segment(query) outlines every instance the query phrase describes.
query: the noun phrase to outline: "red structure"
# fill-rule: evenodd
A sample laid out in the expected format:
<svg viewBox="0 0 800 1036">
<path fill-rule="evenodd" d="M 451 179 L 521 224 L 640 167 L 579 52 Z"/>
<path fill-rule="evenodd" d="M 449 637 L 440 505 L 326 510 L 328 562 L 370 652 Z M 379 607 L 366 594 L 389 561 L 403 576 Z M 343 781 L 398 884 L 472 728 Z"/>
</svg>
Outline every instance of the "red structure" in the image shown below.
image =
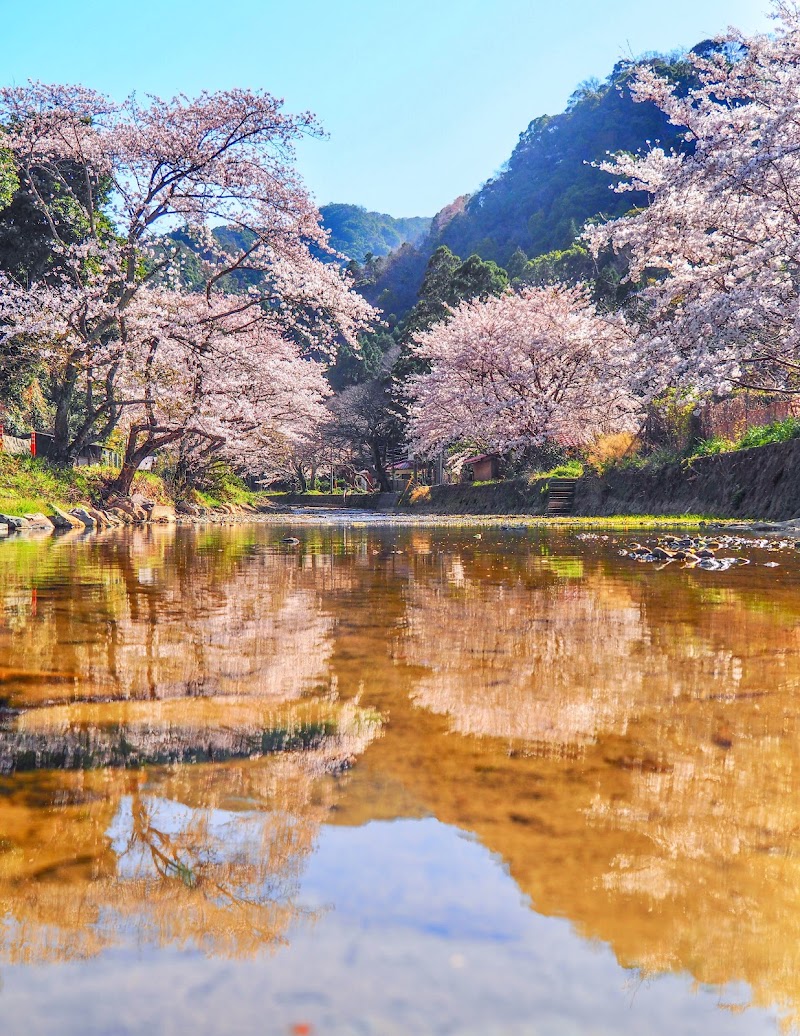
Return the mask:
<svg viewBox="0 0 800 1036">
<path fill-rule="evenodd" d="M 482 454 L 466 459 L 464 465 L 472 469 L 472 477 L 469 481 L 489 481 L 500 477 L 500 457 L 496 454 Z"/>
</svg>

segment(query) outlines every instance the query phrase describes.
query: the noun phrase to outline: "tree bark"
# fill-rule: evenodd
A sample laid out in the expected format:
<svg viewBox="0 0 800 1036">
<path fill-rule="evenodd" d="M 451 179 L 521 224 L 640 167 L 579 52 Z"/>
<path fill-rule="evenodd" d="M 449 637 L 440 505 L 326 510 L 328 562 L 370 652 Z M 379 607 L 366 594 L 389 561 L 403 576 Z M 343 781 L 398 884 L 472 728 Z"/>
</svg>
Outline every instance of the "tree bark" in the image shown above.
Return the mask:
<svg viewBox="0 0 800 1036">
<path fill-rule="evenodd" d="M 106 491 L 107 496 L 115 494 L 128 497 L 136 473 L 142 461 L 159 449 L 183 437 L 185 433 L 183 429 L 178 431 L 160 426 L 138 425 L 131 428 L 128 438 L 122 466 L 118 475 L 109 485 Z M 144 439 L 140 444 L 139 437 L 144 434 Z"/>
<path fill-rule="evenodd" d="M 390 492 L 391 488 L 385 466 L 380 444 L 377 440 L 373 439 L 371 443 L 371 450 L 373 461 L 381 492 Z"/>
<path fill-rule="evenodd" d="M 70 364 L 67 368 L 63 379 L 55 394 L 56 404 L 54 427 L 53 459 L 56 463 L 65 464 L 71 463 L 76 458 L 71 449 L 69 422 L 78 376 L 76 368 Z"/>
</svg>

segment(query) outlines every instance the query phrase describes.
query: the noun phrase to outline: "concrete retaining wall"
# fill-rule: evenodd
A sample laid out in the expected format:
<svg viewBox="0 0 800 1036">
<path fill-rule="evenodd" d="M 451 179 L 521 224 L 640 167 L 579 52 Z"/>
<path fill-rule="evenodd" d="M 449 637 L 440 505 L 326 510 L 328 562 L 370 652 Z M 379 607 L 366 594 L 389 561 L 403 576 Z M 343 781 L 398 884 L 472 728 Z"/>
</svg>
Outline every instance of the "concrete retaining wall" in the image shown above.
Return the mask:
<svg viewBox="0 0 800 1036">
<path fill-rule="evenodd" d="M 648 514 L 702 514 L 721 517 L 764 518 L 785 521 L 800 514 L 800 439 L 787 442 L 698 459 L 689 466 L 676 464 L 653 471 L 631 469 L 614 471 L 603 477 L 584 477 L 577 482 L 573 513 L 577 515 Z"/>
</svg>

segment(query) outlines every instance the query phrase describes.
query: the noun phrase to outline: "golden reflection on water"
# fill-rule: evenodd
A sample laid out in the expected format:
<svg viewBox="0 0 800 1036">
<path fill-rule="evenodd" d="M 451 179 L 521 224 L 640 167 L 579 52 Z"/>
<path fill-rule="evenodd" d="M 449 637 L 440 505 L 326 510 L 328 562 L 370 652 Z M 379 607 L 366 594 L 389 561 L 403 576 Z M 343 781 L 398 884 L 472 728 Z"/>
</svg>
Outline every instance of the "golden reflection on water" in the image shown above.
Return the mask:
<svg viewBox="0 0 800 1036">
<path fill-rule="evenodd" d="M 128 929 L 143 944 L 193 943 L 214 954 L 246 954 L 281 940 L 298 916 L 297 885 L 322 823 L 359 824 L 372 818 L 428 814 L 473 833 L 503 860 L 536 911 L 569 918 L 584 936 L 608 943 L 622 965 L 646 975 L 686 971 L 699 983 L 746 982 L 754 1005 L 778 1007 L 788 1028 L 800 1021 L 800 776 L 797 741 L 800 682 L 800 569 L 789 555 L 777 571 L 755 567 L 715 573 L 644 569 L 616 556 L 614 546 L 566 538 L 450 529 L 303 529 L 298 550 L 281 547 L 282 529 L 142 530 L 88 539 L 4 544 L 0 552 L 0 693 L 9 709 L 0 740 L 0 899 L 4 915 L 0 951 L 9 960 L 92 956 Z"/>
</svg>

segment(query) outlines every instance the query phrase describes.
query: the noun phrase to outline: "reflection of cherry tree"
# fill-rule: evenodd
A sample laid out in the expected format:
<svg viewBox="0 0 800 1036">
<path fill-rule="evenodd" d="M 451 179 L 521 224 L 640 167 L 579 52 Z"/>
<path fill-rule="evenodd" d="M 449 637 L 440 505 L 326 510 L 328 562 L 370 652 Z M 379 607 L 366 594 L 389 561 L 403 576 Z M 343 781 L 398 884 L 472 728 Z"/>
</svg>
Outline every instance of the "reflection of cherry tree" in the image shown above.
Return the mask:
<svg viewBox="0 0 800 1036">
<path fill-rule="evenodd" d="M 413 689 L 415 703 L 446 716 L 455 731 L 483 736 L 432 741 L 428 757 L 421 748 L 403 776 L 424 807 L 442 820 L 467 828 L 507 861 L 510 872 L 541 913 L 569 918 L 583 936 L 608 943 L 622 965 L 646 976 L 686 971 L 703 984 L 747 983 L 750 1004 L 778 1010 L 786 1029 L 800 1027 L 800 770 L 797 755 L 800 631 L 794 583 L 760 590 L 734 583 L 710 586 L 687 574 L 662 572 L 660 579 L 629 577 L 584 557 L 582 568 L 561 558 L 534 558 L 528 571 L 512 562 L 502 584 L 481 557 L 466 551 L 445 557 L 439 569 L 408 589 L 409 614 L 400 645 L 404 659 L 424 668 Z M 510 752 L 508 738 L 522 739 Z"/>
<path fill-rule="evenodd" d="M 42 775 L 35 786 L 25 774 L 16 778 L 0 809 L 4 841 L 0 861 L 0 957 L 16 962 L 86 958 L 132 935 L 140 943 L 196 946 L 210 954 L 246 956 L 282 941 L 290 924 L 306 915 L 295 902 L 300 875 L 333 800 L 335 786 L 328 778 L 350 765 L 380 731 L 380 719 L 355 705 L 320 705 L 318 720 L 326 732 L 311 749 L 273 755 L 262 759 L 133 772 L 110 770 L 52 773 L 49 796 L 42 793 Z"/>
<path fill-rule="evenodd" d="M 298 568 L 293 558 L 269 552 L 249 553 L 244 533 L 226 538 L 224 550 L 218 536 L 205 543 L 174 538 L 170 532 L 154 538 L 144 531 L 124 538 L 112 538 L 89 545 L 41 545 L 35 615 L 30 607 L 31 591 L 27 586 L 22 603 L 16 586 L 30 585 L 28 577 L 9 572 L 0 601 L 0 644 L 8 669 L 29 672 L 29 660 L 35 656 L 42 677 L 38 683 L 28 677 L 21 686 L 19 704 L 63 700 L 160 699 L 185 696 L 257 696 L 271 700 L 294 698 L 310 687 L 326 683 L 333 620 L 322 607 L 314 569 Z M 60 570 L 74 555 L 84 593 L 64 595 Z M 200 561 L 189 561 L 189 550 L 200 547 Z"/>
<path fill-rule="evenodd" d="M 642 683 L 636 655 L 644 636 L 640 608 L 623 589 L 599 596 L 582 586 L 568 583 L 532 589 L 520 583 L 492 587 L 468 579 L 462 559 L 456 556 L 447 559 L 451 590 L 418 582 L 409 589 L 407 626 L 400 649 L 404 660 L 426 671 L 412 692 L 416 703 L 435 712 L 449 714 L 453 729 L 463 733 L 522 739 L 564 749 L 587 742 L 602 728 L 625 729 L 629 706 L 618 696 L 621 684 L 629 691 Z"/>
<path fill-rule="evenodd" d="M 704 605 L 701 587 L 684 587 L 684 609 L 666 609 L 662 592 L 636 580 L 608 579 L 603 566 L 587 560 L 547 556 L 530 559 L 526 567 L 518 565 L 498 583 L 497 571 L 477 557 L 455 552 L 442 556 L 438 570 L 422 571 L 406 591 L 407 613 L 398 648 L 401 659 L 424 670 L 411 693 L 416 704 L 449 717 L 453 730 L 463 733 L 521 739 L 549 750 L 569 751 L 593 741 L 603 732 L 625 735 L 631 720 L 642 708 L 667 709 L 684 696 L 733 701 L 760 689 L 762 679 L 781 687 L 791 675 L 800 638 L 794 631 L 785 643 L 774 644 L 766 626 L 749 617 L 753 637 L 770 639 L 769 657 L 759 653 L 757 668 L 750 657 L 755 641 L 730 639 L 730 621 L 740 621 L 741 604 L 734 596 L 726 622 Z"/>
</svg>

